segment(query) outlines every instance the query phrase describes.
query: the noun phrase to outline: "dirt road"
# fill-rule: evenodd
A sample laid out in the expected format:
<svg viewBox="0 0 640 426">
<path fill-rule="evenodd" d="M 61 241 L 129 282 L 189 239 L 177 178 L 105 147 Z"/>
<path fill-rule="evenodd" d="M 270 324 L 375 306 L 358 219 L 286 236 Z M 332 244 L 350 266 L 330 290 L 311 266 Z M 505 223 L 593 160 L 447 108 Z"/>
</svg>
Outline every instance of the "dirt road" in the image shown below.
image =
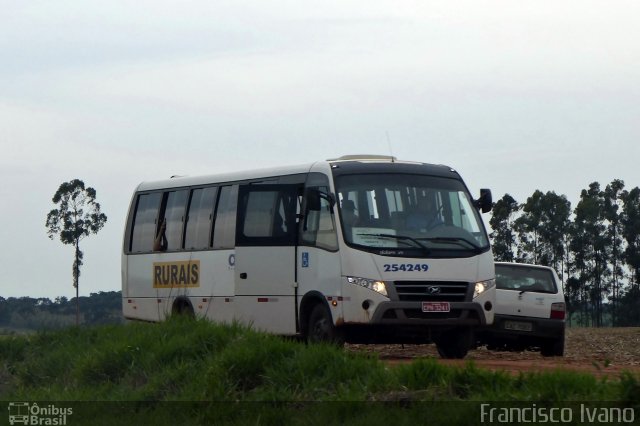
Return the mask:
<svg viewBox="0 0 640 426">
<path fill-rule="evenodd" d="M 564 357 L 543 358 L 539 352 L 501 352 L 489 351 L 483 348 L 471 351 L 464 360 L 440 360 L 440 362 L 450 365 L 463 365 L 469 360 L 473 360 L 477 366 L 494 370 L 502 370 L 516 374 L 525 371 L 544 371 L 560 369 L 593 373 L 598 376 L 618 377 L 623 371 L 629 371 L 640 376 L 640 328 L 567 328 Z M 383 360 L 392 364 L 411 361 L 418 358 L 428 357 L 439 358 L 435 345 L 348 345 L 348 350 L 354 351 L 375 352 Z"/>
</svg>

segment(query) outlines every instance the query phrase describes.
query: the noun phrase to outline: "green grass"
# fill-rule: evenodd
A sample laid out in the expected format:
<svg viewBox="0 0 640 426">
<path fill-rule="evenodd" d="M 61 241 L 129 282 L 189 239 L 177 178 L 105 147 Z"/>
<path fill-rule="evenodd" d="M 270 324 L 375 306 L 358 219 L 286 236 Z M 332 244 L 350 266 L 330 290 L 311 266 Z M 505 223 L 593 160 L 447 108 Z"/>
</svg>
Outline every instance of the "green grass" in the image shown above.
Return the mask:
<svg viewBox="0 0 640 426">
<path fill-rule="evenodd" d="M 523 373 L 517 376 L 480 369 L 471 362 L 462 367 L 443 366 L 431 358 L 391 367 L 371 355 L 348 353 L 340 348 L 324 345 L 311 345 L 255 332 L 237 324 L 222 326 L 203 321 L 174 320 L 159 324 L 139 323 L 59 330 L 24 336 L 6 336 L 0 340 L 0 401 L 102 401 L 98 404 L 80 404 L 76 410 L 91 418 L 91 424 L 101 424 L 101 410 L 112 410 L 109 420 L 134 413 L 137 424 L 171 424 L 177 415 L 164 413 L 177 406 L 185 424 L 223 423 L 228 424 L 267 424 L 285 424 L 423 424 L 427 412 L 431 424 L 467 424 L 470 416 L 476 417 L 479 402 L 521 403 L 528 401 L 547 404 L 567 403 L 573 401 L 606 401 L 623 406 L 640 406 L 640 379 L 632 374 L 624 374 L 618 379 L 597 378 L 593 375 L 574 372 Z"/>
</svg>

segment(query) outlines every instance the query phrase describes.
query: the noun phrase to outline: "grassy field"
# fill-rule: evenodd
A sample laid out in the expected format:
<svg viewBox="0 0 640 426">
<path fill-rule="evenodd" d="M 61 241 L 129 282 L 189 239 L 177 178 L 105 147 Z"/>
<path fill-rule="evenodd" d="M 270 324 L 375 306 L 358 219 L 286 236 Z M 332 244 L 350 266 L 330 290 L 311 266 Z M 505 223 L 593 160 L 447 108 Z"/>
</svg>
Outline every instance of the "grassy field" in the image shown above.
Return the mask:
<svg viewBox="0 0 640 426">
<path fill-rule="evenodd" d="M 254 332 L 238 325 L 220 326 L 203 321 L 174 320 L 159 324 L 139 323 L 88 328 L 73 328 L 24 336 L 8 336 L 0 339 L 0 401 L 51 401 L 74 404 L 77 419 L 89 419 L 91 424 L 174 424 L 179 420 L 184 424 L 424 424 L 427 417 L 430 424 L 475 424 L 481 402 L 542 407 L 591 401 L 606 401 L 614 406 L 640 408 L 640 377 L 625 373 L 617 379 L 599 379 L 591 375 L 570 372 L 524 373 L 517 377 L 505 373 L 482 370 L 470 362 L 463 367 L 445 367 L 432 358 L 420 359 L 410 364 L 389 367 L 372 355 L 347 352 L 340 348 L 322 345 L 311 345 Z"/>
</svg>

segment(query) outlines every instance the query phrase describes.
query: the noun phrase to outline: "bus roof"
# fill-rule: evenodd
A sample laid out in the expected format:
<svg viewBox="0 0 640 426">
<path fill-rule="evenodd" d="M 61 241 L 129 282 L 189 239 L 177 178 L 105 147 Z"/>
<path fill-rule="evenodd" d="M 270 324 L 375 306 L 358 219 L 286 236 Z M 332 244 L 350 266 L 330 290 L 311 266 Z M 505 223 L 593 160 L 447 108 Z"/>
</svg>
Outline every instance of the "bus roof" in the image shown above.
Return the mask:
<svg viewBox="0 0 640 426">
<path fill-rule="evenodd" d="M 210 184 L 211 183 L 230 183 L 239 181 L 257 179 L 274 177 L 278 176 L 308 173 L 313 163 L 304 165 L 290 166 L 249 170 L 245 170 L 221 174 L 215 174 L 196 176 L 179 176 L 161 180 L 144 182 L 139 185 L 137 190 L 142 191 L 181 187 Z"/>
<path fill-rule="evenodd" d="M 334 173 L 341 174 L 347 172 L 389 172 L 394 169 L 405 173 L 409 172 L 439 175 L 451 174 L 454 170 L 447 166 L 408 161 L 398 160 L 394 157 L 377 155 L 349 155 L 315 163 L 240 171 L 222 174 L 215 174 L 196 176 L 177 176 L 161 180 L 141 182 L 136 191 L 147 191 L 171 188 L 176 188 L 210 184 L 215 183 L 230 183 L 249 180 L 266 179 L 274 177 L 308 173 L 315 164 L 325 163 L 328 171 L 331 165 L 334 169 Z"/>
</svg>

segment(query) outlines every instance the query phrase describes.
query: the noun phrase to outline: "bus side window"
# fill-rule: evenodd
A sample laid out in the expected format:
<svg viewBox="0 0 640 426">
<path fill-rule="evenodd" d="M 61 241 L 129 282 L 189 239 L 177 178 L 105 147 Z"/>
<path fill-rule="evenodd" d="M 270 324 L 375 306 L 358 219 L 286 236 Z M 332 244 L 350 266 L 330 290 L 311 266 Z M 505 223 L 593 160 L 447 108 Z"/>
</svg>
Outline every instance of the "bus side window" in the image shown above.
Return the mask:
<svg viewBox="0 0 640 426">
<path fill-rule="evenodd" d="M 274 191 L 267 191 L 263 192 L 249 192 L 243 201 L 246 210 L 242 230 L 243 237 L 271 237 L 275 235 L 282 235 L 285 231 L 286 226 L 279 210 L 275 211 L 278 192 Z"/>
<path fill-rule="evenodd" d="M 273 230 L 272 235 L 275 237 L 286 237 L 290 238 L 294 236 L 297 223 L 296 219 L 300 209 L 299 198 L 298 196 L 287 192 L 280 192 L 278 198 L 275 213 Z"/>
<path fill-rule="evenodd" d="M 158 215 L 162 193 L 157 193 L 141 194 L 138 197 L 132 231 L 130 247 L 131 252 L 150 252 L 153 247 L 157 224 L 156 222 Z"/>
<path fill-rule="evenodd" d="M 187 217 L 185 233 L 185 241 L 184 248 L 187 250 L 200 250 L 209 248 L 210 244 L 211 226 L 213 222 L 214 209 L 218 191 L 218 187 L 209 187 L 205 188 L 199 188 L 192 191 Z"/>
<path fill-rule="evenodd" d="M 166 221 L 166 228 L 164 232 L 166 243 L 159 249 L 172 251 L 181 249 L 182 245 L 183 228 L 185 215 L 186 205 L 188 194 L 188 190 L 181 190 L 169 192 L 165 194 L 166 200 L 166 205 L 160 223 L 162 227 L 162 221 Z M 156 235 L 157 238 L 163 235 Z"/>
<path fill-rule="evenodd" d="M 238 206 L 239 212 L 238 216 L 240 221 L 237 225 L 236 244 L 243 246 L 288 246 L 295 245 L 296 225 L 296 216 L 298 201 L 298 188 L 295 184 L 276 185 L 267 184 L 263 185 L 249 185 L 241 188 Z"/>
<path fill-rule="evenodd" d="M 213 249 L 231 249 L 235 247 L 236 214 L 238 195 L 238 185 L 224 186 L 220 188 L 219 195 L 219 199 L 216 210 L 213 240 Z"/>
<path fill-rule="evenodd" d="M 327 196 L 323 198 L 322 193 L 328 193 L 328 188 L 310 188 L 307 192 L 307 201 L 301 235 L 301 240 L 302 244 L 316 247 L 332 251 L 338 250 L 335 226 L 335 222 L 331 203 Z M 313 197 L 313 200 L 308 198 Z"/>
</svg>

